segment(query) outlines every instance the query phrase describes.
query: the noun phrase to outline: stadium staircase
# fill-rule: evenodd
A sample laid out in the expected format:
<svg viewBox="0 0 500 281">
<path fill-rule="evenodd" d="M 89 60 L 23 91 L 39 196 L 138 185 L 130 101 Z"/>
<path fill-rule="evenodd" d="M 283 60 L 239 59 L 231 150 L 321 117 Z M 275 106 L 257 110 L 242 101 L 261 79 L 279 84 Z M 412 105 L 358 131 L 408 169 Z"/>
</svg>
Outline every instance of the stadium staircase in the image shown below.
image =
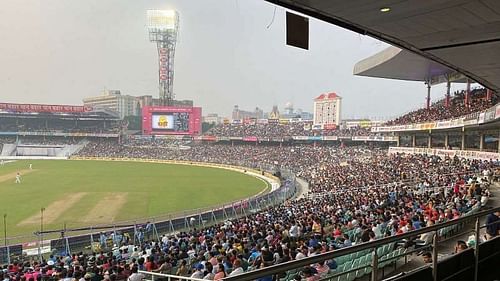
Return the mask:
<svg viewBox="0 0 500 281">
<path fill-rule="evenodd" d="M 74 145 L 66 145 L 62 151 L 62 156 L 70 156 L 77 153 L 83 149 L 89 142 L 88 140 L 84 139 L 85 140 L 81 140 L 78 144 Z"/>
<path fill-rule="evenodd" d="M 14 152 L 15 153 L 17 145 L 15 144 L 4 144 L 2 150 L 0 154 L 0 156 L 12 156 Z"/>
</svg>

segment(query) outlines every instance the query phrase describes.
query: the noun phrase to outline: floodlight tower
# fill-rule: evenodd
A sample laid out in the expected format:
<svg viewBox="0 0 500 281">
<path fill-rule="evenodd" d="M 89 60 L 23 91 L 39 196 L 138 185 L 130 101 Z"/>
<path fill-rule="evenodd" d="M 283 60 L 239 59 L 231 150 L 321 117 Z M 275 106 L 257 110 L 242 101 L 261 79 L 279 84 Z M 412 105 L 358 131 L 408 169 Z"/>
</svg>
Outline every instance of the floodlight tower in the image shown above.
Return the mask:
<svg viewBox="0 0 500 281">
<path fill-rule="evenodd" d="M 179 26 L 179 15 L 177 11 L 173 10 L 148 10 L 147 13 L 149 37 L 150 41 L 156 43 L 157 47 L 159 63 L 159 92 L 160 104 L 163 105 L 169 106 L 173 105 L 174 94 L 173 91 L 174 67 L 174 58 Z"/>
</svg>

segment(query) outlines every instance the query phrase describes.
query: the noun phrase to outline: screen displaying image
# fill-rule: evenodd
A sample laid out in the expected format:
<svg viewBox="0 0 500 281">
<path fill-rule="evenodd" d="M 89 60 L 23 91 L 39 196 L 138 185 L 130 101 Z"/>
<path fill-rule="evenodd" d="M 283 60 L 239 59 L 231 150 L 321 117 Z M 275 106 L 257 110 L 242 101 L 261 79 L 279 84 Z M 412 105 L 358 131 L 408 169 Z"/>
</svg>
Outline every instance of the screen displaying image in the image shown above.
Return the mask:
<svg viewBox="0 0 500 281">
<path fill-rule="evenodd" d="M 189 113 L 182 112 L 173 112 L 175 113 L 159 114 L 152 114 L 152 130 L 168 130 L 178 132 L 185 132 L 189 131 Z"/>
<path fill-rule="evenodd" d="M 153 115 L 152 118 L 152 127 L 153 129 L 168 130 L 172 130 L 174 127 L 174 117 L 171 115 L 167 115 L 161 114 L 163 115 Z"/>
</svg>

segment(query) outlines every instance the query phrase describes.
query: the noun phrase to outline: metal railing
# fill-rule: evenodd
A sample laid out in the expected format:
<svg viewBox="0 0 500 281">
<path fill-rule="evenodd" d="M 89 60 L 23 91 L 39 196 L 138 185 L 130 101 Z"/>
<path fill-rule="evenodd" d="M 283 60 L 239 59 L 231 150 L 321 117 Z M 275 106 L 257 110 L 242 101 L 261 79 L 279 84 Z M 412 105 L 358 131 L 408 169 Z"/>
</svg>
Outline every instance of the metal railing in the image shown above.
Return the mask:
<svg viewBox="0 0 500 281">
<path fill-rule="evenodd" d="M 164 274 L 151 272 L 139 270 L 138 273 L 143 274 L 146 278 L 146 280 L 154 281 L 159 279 L 165 281 L 175 281 L 179 280 L 194 281 L 206 281 L 206 279 L 202 279 L 189 277 L 183 276 L 179 276 L 168 274 Z M 149 280 L 148 276 L 152 277 Z"/>
</svg>

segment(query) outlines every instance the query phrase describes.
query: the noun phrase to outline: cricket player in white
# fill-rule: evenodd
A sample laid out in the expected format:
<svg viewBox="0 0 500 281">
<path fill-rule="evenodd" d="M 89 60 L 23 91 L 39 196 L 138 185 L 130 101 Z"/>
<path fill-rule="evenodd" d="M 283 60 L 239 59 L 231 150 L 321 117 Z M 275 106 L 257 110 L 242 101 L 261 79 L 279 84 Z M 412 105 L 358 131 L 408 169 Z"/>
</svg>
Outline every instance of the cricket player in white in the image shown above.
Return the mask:
<svg viewBox="0 0 500 281">
<path fill-rule="evenodd" d="M 29 169 L 32 170 L 32 164 L 30 162 L 29 167 Z"/>
<path fill-rule="evenodd" d="M 17 172 L 16 177 L 15 183 L 21 183 L 21 176 L 19 172 L 18 174 Z"/>
</svg>

